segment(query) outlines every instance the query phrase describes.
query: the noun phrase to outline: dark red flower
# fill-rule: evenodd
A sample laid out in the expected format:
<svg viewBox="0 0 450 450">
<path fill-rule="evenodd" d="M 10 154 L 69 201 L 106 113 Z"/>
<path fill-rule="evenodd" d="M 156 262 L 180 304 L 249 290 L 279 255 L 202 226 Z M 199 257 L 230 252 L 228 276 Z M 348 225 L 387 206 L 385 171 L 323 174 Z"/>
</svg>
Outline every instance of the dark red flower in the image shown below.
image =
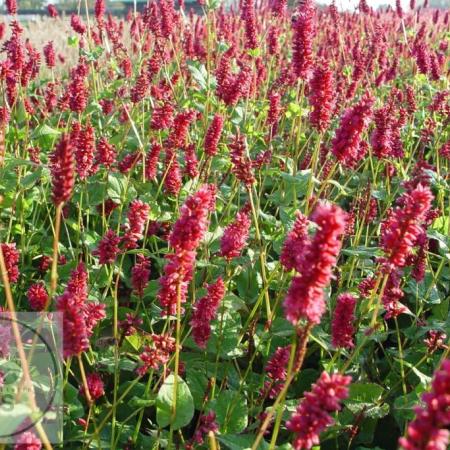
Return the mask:
<svg viewBox="0 0 450 450">
<path fill-rule="evenodd" d="M 83 130 L 76 121 L 73 125 L 71 136 L 71 142 L 75 149 L 76 170 L 81 180 L 84 180 L 95 171 L 94 164 L 95 144 L 94 127 L 88 122 Z"/>
<path fill-rule="evenodd" d="M 102 164 L 108 168 L 115 162 L 116 158 L 116 150 L 114 146 L 109 143 L 106 137 L 101 137 L 97 143 L 96 162 L 98 164 Z"/>
<path fill-rule="evenodd" d="M 54 4 L 48 4 L 47 7 L 48 12 L 50 17 L 55 18 L 59 16 L 58 11 Z"/>
<path fill-rule="evenodd" d="M 137 260 L 136 264 L 132 267 L 132 277 L 131 279 L 132 283 L 132 287 L 139 297 L 142 297 L 145 289 L 148 283 L 150 274 L 150 268 L 151 264 L 149 259 L 139 254 L 137 256 Z"/>
<path fill-rule="evenodd" d="M 147 154 L 145 162 L 145 177 L 148 179 L 155 179 L 157 175 L 158 164 L 159 158 L 162 148 L 158 143 L 154 142 L 151 147 Z"/>
<path fill-rule="evenodd" d="M 318 204 L 310 219 L 317 224 L 318 228 L 314 237 L 305 245 L 302 255 L 297 261 L 297 269 L 300 274 L 294 277 L 285 299 L 284 306 L 287 319 L 295 324 L 298 320 L 303 318 L 314 324 L 320 323 L 321 317 L 325 310 L 325 303 L 323 290 L 328 284 L 332 276 L 332 269 L 336 262 L 341 246 L 341 236 L 345 233 L 346 215 L 337 205 Z"/>
<path fill-rule="evenodd" d="M 90 398 L 94 401 L 99 399 L 105 394 L 103 381 L 101 377 L 98 373 L 89 373 L 86 377 L 88 389 L 89 390 Z M 85 391 L 84 386 L 81 386 L 79 391 L 83 395 L 85 395 Z"/>
<path fill-rule="evenodd" d="M 309 84 L 309 102 L 313 109 L 310 114 L 309 117 L 311 125 L 320 132 L 324 132 L 328 127 L 330 123 L 334 105 L 333 76 L 328 64 L 325 60 L 321 60 L 317 64 L 314 69 L 312 77 Z"/>
<path fill-rule="evenodd" d="M 354 312 L 356 304 L 356 298 L 352 295 L 348 293 L 345 293 L 338 296 L 336 306 L 333 314 L 332 329 L 332 343 L 335 348 L 353 348 L 354 346 L 353 338 L 355 331 L 353 324 L 355 317 Z"/>
<path fill-rule="evenodd" d="M 201 445 L 204 441 L 204 436 L 208 436 L 209 432 L 215 433 L 218 431 L 219 427 L 216 421 L 216 416 L 215 412 L 211 410 L 205 416 L 204 414 L 200 416 L 198 426 L 194 434 L 193 439 L 195 443 Z"/>
<path fill-rule="evenodd" d="M 55 149 L 50 157 L 50 168 L 52 176 L 53 194 L 53 201 L 55 205 L 58 205 L 69 200 L 71 196 L 75 181 L 75 175 L 74 171 L 75 161 L 73 148 L 68 136 L 63 134 Z"/>
<path fill-rule="evenodd" d="M 314 29 L 313 20 L 315 11 L 312 0 L 305 0 L 297 9 L 293 18 L 292 29 L 293 29 L 292 40 L 292 66 L 293 72 L 297 78 L 307 79 L 311 70 L 313 62 L 312 53 L 312 42 L 314 35 Z"/>
<path fill-rule="evenodd" d="M 164 187 L 167 192 L 173 195 L 177 195 L 181 189 L 182 183 L 182 178 L 180 169 L 176 153 L 171 147 L 166 149 L 165 162 L 165 170 Z"/>
<path fill-rule="evenodd" d="M 27 431 L 20 434 L 17 439 L 13 450 L 42 450 L 42 444 L 39 438 L 33 433 L 29 431 Z"/>
<path fill-rule="evenodd" d="M 449 443 L 450 434 L 448 430 L 450 423 L 450 360 L 446 359 L 435 373 L 432 382 L 430 392 L 422 394 L 422 402 L 423 406 L 416 406 L 415 411 L 416 417 L 408 426 L 406 437 L 400 438 L 399 445 L 405 450 L 445 450 Z"/>
<path fill-rule="evenodd" d="M 383 264 L 387 270 L 391 270 L 405 266 L 406 260 L 422 231 L 421 225 L 432 205 L 433 196 L 429 188 L 419 184 L 416 188 L 409 192 L 404 193 L 399 200 L 399 206 L 395 207 L 390 213 L 388 218 L 382 223 L 381 240 L 381 245 L 386 255 Z"/>
<path fill-rule="evenodd" d="M 16 247 L 16 243 L 2 243 L 1 246 L 5 263 L 6 269 L 8 276 L 9 282 L 13 283 L 17 282 L 20 273 L 19 272 L 18 264 L 20 259 L 20 254 Z"/>
<path fill-rule="evenodd" d="M 120 252 L 119 246 L 118 246 L 122 239 L 113 231 L 115 230 L 109 229 L 99 243 L 97 249 L 92 252 L 94 256 L 99 256 L 99 264 L 111 264 L 115 262 L 117 256 Z"/>
<path fill-rule="evenodd" d="M 28 301 L 32 309 L 36 311 L 41 311 L 45 309 L 48 302 L 49 298 L 47 291 L 43 283 L 39 282 L 31 285 L 27 292 Z"/>
<path fill-rule="evenodd" d="M 220 255 L 229 260 L 239 256 L 247 241 L 249 236 L 249 232 L 251 224 L 249 206 L 245 205 L 237 214 L 235 220 L 225 228 L 220 244 Z"/>
<path fill-rule="evenodd" d="M 47 67 L 51 68 L 55 67 L 56 63 L 55 58 L 55 53 L 52 40 L 50 41 L 44 46 L 43 51 Z"/>
<path fill-rule="evenodd" d="M 137 373 L 141 376 L 145 375 L 149 369 L 158 370 L 161 365 L 166 365 L 170 358 L 171 354 L 175 351 L 176 347 L 175 339 L 167 335 L 158 335 L 154 334 L 151 336 L 152 342 L 152 346 L 146 346 L 143 353 L 139 356 L 143 364 L 137 369 Z"/>
<path fill-rule="evenodd" d="M 82 35 L 86 32 L 86 26 L 78 15 L 74 14 L 72 14 L 70 24 L 74 31 Z"/>
<path fill-rule="evenodd" d="M 13 15 L 17 14 L 18 7 L 17 6 L 17 0 L 5 0 L 5 6 L 8 14 Z"/>
<path fill-rule="evenodd" d="M 192 179 L 198 176 L 199 172 L 198 167 L 198 161 L 195 149 L 195 144 L 190 144 L 185 148 L 184 155 L 185 163 L 185 167 L 184 171 L 187 176 Z"/>
<path fill-rule="evenodd" d="M 105 317 L 105 305 L 91 302 L 87 302 L 88 289 L 87 286 L 87 273 L 83 263 L 80 263 L 74 271 L 72 271 L 71 278 L 64 293 L 56 299 L 56 309 L 63 314 L 63 354 L 65 358 L 79 355 L 89 348 L 89 340 L 93 333 L 93 329 L 99 321 Z"/>
<path fill-rule="evenodd" d="M 195 261 L 196 251 L 207 230 L 208 224 L 208 213 L 214 209 L 215 197 L 215 192 L 210 185 L 204 185 L 193 195 L 187 198 L 180 211 L 180 216 L 175 224 L 169 237 L 169 245 L 175 252 L 166 256 L 168 262 L 164 268 L 164 275 L 159 279 L 160 287 L 158 295 L 158 299 L 165 313 L 173 315 L 176 314 L 178 299 L 181 304 L 185 303 L 188 285 L 192 277 L 192 273 Z"/>
<path fill-rule="evenodd" d="M 156 107 L 153 109 L 151 121 L 149 126 L 154 130 L 158 130 L 167 129 L 171 127 L 173 122 L 173 116 L 174 108 L 170 103 L 166 102 L 162 106 Z"/>
<path fill-rule="evenodd" d="M 246 140 L 243 135 L 235 135 L 233 142 L 229 144 L 230 152 L 230 158 L 233 164 L 232 171 L 235 175 L 237 179 L 244 183 L 246 186 L 250 186 L 256 181 L 253 173 L 251 160 L 248 155 Z"/>
<path fill-rule="evenodd" d="M 205 153 L 210 157 L 216 155 L 218 145 L 222 132 L 224 120 L 222 116 L 217 113 L 213 118 L 210 124 L 206 133 L 204 145 Z"/>
<path fill-rule="evenodd" d="M 372 112 L 372 106 L 375 99 L 370 95 L 366 93 L 359 102 L 353 107 L 346 110 L 341 118 L 340 124 L 332 141 L 332 152 L 338 161 L 346 167 L 352 168 L 360 159 L 361 155 L 362 134 L 369 123 Z"/>
<path fill-rule="evenodd" d="M 207 295 L 198 300 L 193 307 L 193 312 L 190 324 L 192 327 L 192 334 L 195 342 L 201 349 L 205 349 L 211 333 L 211 322 L 216 316 L 217 311 L 224 296 L 225 292 L 225 286 L 222 278 L 218 278 L 218 280 L 213 284 L 207 286 Z"/>
<path fill-rule="evenodd" d="M 300 272 L 300 266 L 297 262 L 301 257 L 304 248 L 308 241 L 308 220 L 301 212 L 297 212 L 297 216 L 292 229 L 288 234 L 282 248 L 280 256 L 280 262 L 284 269 L 288 271 L 295 269 Z"/>
<path fill-rule="evenodd" d="M 254 0 L 243 0 L 241 3 L 241 18 L 244 22 L 245 42 L 245 47 L 249 49 L 255 49 L 257 46 L 256 18 L 255 13 L 255 7 Z"/>
<path fill-rule="evenodd" d="M 294 413 L 286 424 L 287 429 L 295 434 L 295 438 L 293 444 L 294 450 L 311 449 L 314 445 L 320 445 L 319 436 L 327 427 L 331 426 L 334 422 L 331 414 L 341 409 L 341 402 L 348 397 L 348 386 L 351 382 L 351 377 L 338 374 L 330 375 L 324 371 L 315 384 L 313 384 L 311 391 L 307 392 Z"/>
</svg>

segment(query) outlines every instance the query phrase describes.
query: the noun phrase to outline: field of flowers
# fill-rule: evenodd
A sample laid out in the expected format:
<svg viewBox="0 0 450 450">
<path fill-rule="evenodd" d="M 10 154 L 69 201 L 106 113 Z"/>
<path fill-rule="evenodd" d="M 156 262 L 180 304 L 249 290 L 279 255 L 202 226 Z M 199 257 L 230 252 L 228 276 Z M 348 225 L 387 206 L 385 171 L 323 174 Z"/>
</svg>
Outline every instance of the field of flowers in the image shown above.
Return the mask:
<svg viewBox="0 0 450 450">
<path fill-rule="evenodd" d="M 81 2 L 79 14 L 64 20 L 53 5 L 38 28 L 17 21 L 17 0 L 5 0 L 9 15 L 0 26 L 3 56 L 0 65 L 0 300 L 6 311 L 62 312 L 63 318 L 64 445 L 50 443 L 43 422 L 17 436 L 11 448 L 36 450 L 56 448 L 75 449 L 362 449 L 446 450 L 450 436 L 450 365 L 448 339 L 450 328 L 450 177 L 449 13 L 418 5 L 375 11 L 363 0 L 355 12 L 339 12 L 334 5 L 322 8 L 307 0 L 289 8 L 284 0 L 244 0 L 227 10 L 216 0 L 202 2 L 203 16 L 169 0 L 159 0 L 121 20 L 107 14 L 103 0 Z M 7 374 L 8 352 L 0 348 L 0 389 Z M 23 383 L 34 382 L 21 356 Z"/>
</svg>

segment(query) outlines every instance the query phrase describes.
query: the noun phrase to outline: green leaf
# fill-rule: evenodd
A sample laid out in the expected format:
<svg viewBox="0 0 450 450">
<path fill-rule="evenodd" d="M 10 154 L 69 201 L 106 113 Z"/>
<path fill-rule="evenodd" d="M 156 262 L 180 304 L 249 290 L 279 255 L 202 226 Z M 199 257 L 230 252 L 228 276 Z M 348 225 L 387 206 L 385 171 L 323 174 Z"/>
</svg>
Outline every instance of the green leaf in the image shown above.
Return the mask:
<svg viewBox="0 0 450 450">
<path fill-rule="evenodd" d="M 232 450 L 246 450 L 251 448 L 255 440 L 255 436 L 247 434 L 243 435 L 228 434 L 226 435 L 220 435 L 216 437 L 227 449 Z M 265 450 L 269 448 L 269 446 L 266 441 L 262 440 L 258 447 L 257 446 L 258 450 Z"/>
<path fill-rule="evenodd" d="M 110 173 L 108 176 L 108 186 L 107 191 L 108 195 L 113 201 L 117 203 L 121 203 L 126 191 L 127 182 L 127 178 L 123 175 L 119 173 Z"/>
<path fill-rule="evenodd" d="M 38 167 L 35 171 L 27 175 L 22 179 L 21 184 L 22 187 L 27 188 L 31 187 L 37 180 L 39 180 L 42 175 L 42 167 Z"/>
<path fill-rule="evenodd" d="M 246 400 L 242 394 L 234 391 L 227 390 L 221 392 L 217 398 L 208 405 L 216 412 L 216 420 L 220 427 L 221 433 L 240 433 L 248 426 L 248 409 Z"/>
<path fill-rule="evenodd" d="M 72 419 L 76 419 L 81 417 L 85 414 L 83 406 L 79 399 L 79 390 L 73 386 L 69 384 L 67 384 L 64 389 L 64 399 L 68 407 L 68 414 Z"/>
<path fill-rule="evenodd" d="M 79 40 L 77 36 L 69 36 L 67 42 L 69 47 L 74 47 L 74 48 L 78 47 L 78 44 Z"/>
<path fill-rule="evenodd" d="M 210 76 L 208 80 L 208 74 L 204 64 L 202 64 L 193 61 L 189 61 L 188 64 L 189 71 L 190 71 L 193 78 L 204 91 L 208 88 L 214 88 L 215 82 L 215 77 Z M 209 85 L 208 83 L 209 80 Z"/>
<path fill-rule="evenodd" d="M 133 396 L 129 402 L 128 403 L 129 406 L 133 408 L 145 408 L 151 406 L 155 404 L 155 400 L 150 398 L 142 398 L 134 396 Z"/>
<path fill-rule="evenodd" d="M 386 403 L 380 406 L 375 406 L 370 403 L 357 402 L 352 403 L 347 403 L 346 405 L 351 412 L 355 415 L 362 413 L 365 415 L 363 416 L 373 419 L 378 419 L 384 417 L 388 414 L 390 409 L 388 404 Z"/>
<path fill-rule="evenodd" d="M 435 318 L 439 320 L 444 321 L 447 319 L 449 311 L 449 306 L 450 300 L 447 298 L 439 304 L 432 307 L 432 313 Z"/>
<path fill-rule="evenodd" d="M 419 398 L 416 392 L 411 392 L 409 394 L 397 397 L 394 402 L 393 411 L 393 415 L 401 427 L 405 422 L 413 419 L 415 415 L 413 408 L 419 403 Z"/>
<path fill-rule="evenodd" d="M 248 49 L 247 51 L 248 55 L 253 57 L 255 58 L 259 56 L 261 52 L 259 48 L 255 48 L 253 49 Z"/>
<path fill-rule="evenodd" d="M 372 403 L 378 400 L 384 391 L 383 387 L 382 387 L 374 383 L 354 383 L 350 386 L 349 395 L 349 400 L 363 402 Z"/>
<path fill-rule="evenodd" d="M 378 247 L 372 247 L 358 246 L 350 249 L 346 249 L 342 250 L 342 253 L 348 255 L 361 257 L 368 258 L 376 257 L 381 255 L 381 252 Z"/>
<path fill-rule="evenodd" d="M 425 389 L 431 382 L 432 378 L 429 376 L 420 371 L 415 365 L 411 363 L 406 360 L 403 360 L 403 364 L 407 367 L 410 368 L 413 373 L 419 378 L 420 382 Z M 394 358 L 398 361 L 401 361 L 397 358 Z"/>
<path fill-rule="evenodd" d="M 59 136 L 61 133 L 60 131 L 51 127 L 46 124 L 43 124 L 35 129 L 33 133 L 33 138 L 38 138 L 46 136 L 53 137 Z"/>
<path fill-rule="evenodd" d="M 211 325 L 212 333 L 207 345 L 207 351 L 216 355 L 219 349 L 219 355 L 223 358 L 229 358 L 242 355 L 242 350 L 238 345 L 238 341 L 242 326 L 240 314 L 236 310 L 230 309 L 226 309 L 222 314 L 221 309 L 218 313 L 217 319 Z"/>
<path fill-rule="evenodd" d="M 178 376 L 176 402 L 176 410 L 172 425 L 174 430 L 177 430 L 189 424 L 193 417 L 194 413 L 194 401 L 188 386 L 184 380 Z M 172 418 L 172 409 L 174 401 L 174 386 L 175 378 L 173 374 L 171 374 L 165 380 L 158 393 L 156 400 L 157 413 L 156 418 L 158 425 L 163 428 L 171 424 Z"/>
<path fill-rule="evenodd" d="M 202 372 L 195 370 L 189 370 L 186 374 L 186 381 L 193 396 L 195 407 L 196 409 L 200 410 L 202 407 L 204 399 L 208 384 L 208 379 L 206 375 Z"/>
</svg>

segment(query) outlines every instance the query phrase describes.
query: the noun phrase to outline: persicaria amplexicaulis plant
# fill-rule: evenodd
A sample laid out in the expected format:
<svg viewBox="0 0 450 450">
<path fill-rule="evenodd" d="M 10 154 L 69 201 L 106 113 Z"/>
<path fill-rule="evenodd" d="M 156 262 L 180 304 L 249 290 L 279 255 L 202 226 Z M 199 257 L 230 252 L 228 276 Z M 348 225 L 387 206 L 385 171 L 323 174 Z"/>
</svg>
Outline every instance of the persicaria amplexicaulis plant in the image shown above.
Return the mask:
<svg viewBox="0 0 450 450">
<path fill-rule="evenodd" d="M 449 445 L 447 411 L 449 255 L 450 149 L 448 73 L 450 16 L 433 2 L 397 1 L 386 7 L 362 0 L 350 12 L 334 1 L 324 7 L 313 1 L 245 0 L 228 4 L 202 0 L 194 7 L 183 0 L 157 0 L 119 14 L 103 0 L 97 0 L 67 13 L 62 6 L 47 4 L 39 21 L 23 19 L 25 3 L 6 0 L 0 28 L 0 310 L 32 313 L 45 323 L 62 314 L 61 378 L 64 399 L 62 444 L 52 444 L 36 426 L 14 438 L 11 447 L 24 448 L 198 449 L 322 448 L 327 450 L 372 448 L 439 449 Z M 4 401 L 17 355 L 13 330 L 0 324 L 0 387 Z M 47 388 L 31 369 L 30 376 L 37 390 Z M 33 342 L 23 342 L 28 353 Z"/>
</svg>

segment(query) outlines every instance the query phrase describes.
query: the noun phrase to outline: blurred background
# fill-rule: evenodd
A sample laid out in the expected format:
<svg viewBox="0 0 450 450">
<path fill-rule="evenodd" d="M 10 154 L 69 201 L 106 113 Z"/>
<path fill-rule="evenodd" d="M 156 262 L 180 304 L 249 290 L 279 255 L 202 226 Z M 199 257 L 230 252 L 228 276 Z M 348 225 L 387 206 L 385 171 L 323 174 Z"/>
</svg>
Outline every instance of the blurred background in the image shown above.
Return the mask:
<svg viewBox="0 0 450 450">
<path fill-rule="evenodd" d="M 56 0 L 52 1 L 44 0 L 18 0 L 20 15 L 46 15 L 48 2 L 54 4 L 62 14 L 69 14 L 78 10 L 79 0 Z M 133 0 L 107 0 L 107 6 L 109 11 L 120 15 L 125 14 L 133 5 Z M 339 9 L 352 11 L 358 7 L 359 0 L 334 0 Z M 368 0 L 369 7 L 378 8 L 385 8 L 389 6 L 395 7 L 395 0 Z M 429 0 L 429 7 L 445 9 L 450 8 L 450 0 Z M 198 5 L 197 0 L 185 0 L 186 9 L 192 8 L 197 9 Z M 147 2 L 147 0 L 135 0 L 138 8 L 141 9 Z M 409 0 L 401 0 L 402 8 L 409 9 Z M 0 1 L 0 14 L 5 14 L 4 0 Z M 318 0 L 317 3 L 325 5 L 331 3 L 331 0 Z M 229 4 L 233 0 L 224 0 Z M 422 2 L 419 1 L 415 3 L 419 6 Z M 85 2 L 82 2 L 83 7 Z"/>
</svg>

